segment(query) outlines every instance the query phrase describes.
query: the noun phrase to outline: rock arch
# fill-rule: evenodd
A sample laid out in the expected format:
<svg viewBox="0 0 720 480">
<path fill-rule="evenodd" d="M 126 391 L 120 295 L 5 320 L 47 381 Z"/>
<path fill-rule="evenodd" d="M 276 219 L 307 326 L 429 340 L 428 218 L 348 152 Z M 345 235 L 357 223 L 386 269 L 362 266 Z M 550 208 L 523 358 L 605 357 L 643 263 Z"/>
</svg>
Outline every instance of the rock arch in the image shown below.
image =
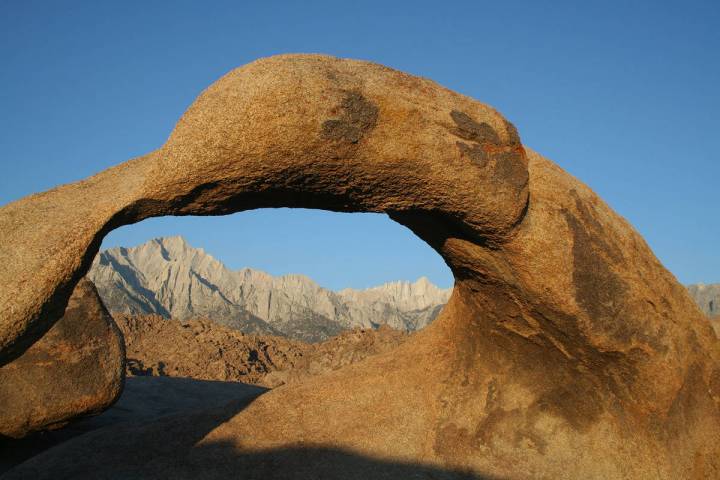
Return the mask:
<svg viewBox="0 0 720 480">
<path fill-rule="evenodd" d="M 294 387 L 274 390 L 208 434 L 198 445 L 229 444 L 231 451 L 265 450 L 301 444 L 331 446 L 370 456 L 423 462 L 512 478 L 709 478 L 720 474 L 720 353 L 712 329 L 679 283 L 659 263 L 640 236 L 588 188 L 539 155 L 522 146 L 515 128 L 493 109 L 428 81 L 374 64 L 321 56 L 289 55 L 260 60 L 233 71 L 208 88 L 185 113 L 162 148 L 78 182 L 19 200 L 0 209 L 0 362 L 10 360 L 40 336 L 62 313 L 73 287 L 86 271 L 104 235 L 115 227 L 159 215 L 218 215 L 252 208 L 280 206 L 382 212 L 409 228 L 441 254 L 456 276 L 453 297 L 437 321 L 395 352 Z M 107 439 L 96 458 L 73 461 L 102 464 L 123 447 Z M 179 476 L 209 459 L 199 454 L 176 462 Z"/>
</svg>

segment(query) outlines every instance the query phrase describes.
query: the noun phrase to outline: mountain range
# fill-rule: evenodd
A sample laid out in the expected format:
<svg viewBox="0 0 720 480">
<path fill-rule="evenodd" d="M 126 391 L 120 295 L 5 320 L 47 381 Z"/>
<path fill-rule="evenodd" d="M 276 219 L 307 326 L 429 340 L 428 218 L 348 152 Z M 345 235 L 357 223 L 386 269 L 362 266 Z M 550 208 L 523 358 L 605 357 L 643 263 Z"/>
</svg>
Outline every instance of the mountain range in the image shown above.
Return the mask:
<svg viewBox="0 0 720 480">
<path fill-rule="evenodd" d="M 710 317 L 720 316 L 720 284 L 704 284 L 700 283 L 698 284 L 690 285 L 687 287 L 691 295 L 704 313 Z"/>
<path fill-rule="evenodd" d="M 402 331 L 414 331 L 422 328 L 432 321 L 449 298 L 452 289 L 440 289 L 423 277 L 412 283 L 404 281 L 394 282 L 363 290 L 349 289 L 334 291 L 322 287 L 306 276 L 297 274 L 274 276 L 252 269 L 231 270 L 200 248 L 191 247 L 181 236 L 154 239 L 134 248 L 111 248 L 98 253 L 88 274 L 110 312 L 128 314 L 157 314 L 182 321 L 194 318 L 208 318 L 223 325 L 249 333 L 278 335 L 310 342 L 321 341 L 352 328 L 376 328 L 383 324 Z"/>
<path fill-rule="evenodd" d="M 322 287 L 306 276 L 297 274 L 274 276 L 252 269 L 231 270 L 200 248 L 191 247 L 181 236 L 154 239 L 134 248 L 117 247 L 101 251 L 95 259 L 88 275 L 95 284 L 102 299 L 111 312 L 133 315 L 142 314 L 155 314 L 184 321 L 194 318 L 208 318 L 222 325 L 248 333 L 277 335 L 309 342 L 318 342 L 353 328 L 376 328 L 382 325 L 409 332 L 421 329 L 433 320 L 447 301 L 452 289 L 440 289 L 423 276 L 415 282 L 398 281 L 363 290 L 353 289 L 334 291 Z M 700 308 L 710 317 L 720 316 L 720 284 L 696 284 L 686 287 Z"/>
</svg>

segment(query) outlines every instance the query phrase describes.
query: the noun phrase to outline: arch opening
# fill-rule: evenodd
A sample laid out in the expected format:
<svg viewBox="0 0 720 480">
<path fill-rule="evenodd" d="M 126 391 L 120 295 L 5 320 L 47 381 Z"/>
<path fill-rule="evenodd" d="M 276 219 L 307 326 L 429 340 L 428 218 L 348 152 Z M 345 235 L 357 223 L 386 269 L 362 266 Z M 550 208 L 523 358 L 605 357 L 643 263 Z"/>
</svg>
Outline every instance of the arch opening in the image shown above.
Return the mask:
<svg viewBox="0 0 720 480">
<path fill-rule="evenodd" d="M 261 324 L 260 332 L 281 334 L 299 340 L 319 341 L 352 328 L 377 328 L 384 324 L 398 330 L 413 332 L 429 324 L 448 300 L 452 289 L 452 273 L 437 253 L 408 230 L 381 214 L 351 214 L 314 210 L 281 208 L 252 210 L 224 216 L 196 217 L 158 217 L 118 229 L 107 236 L 88 273 L 111 313 L 136 314 L 156 314 L 182 321 L 201 316 L 220 323 L 253 330 Z M 235 321 L 233 317 L 254 318 L 255 325 Z M 307 324 L 300 333 L 289 331 L 304 320 Z"/>
</svg>

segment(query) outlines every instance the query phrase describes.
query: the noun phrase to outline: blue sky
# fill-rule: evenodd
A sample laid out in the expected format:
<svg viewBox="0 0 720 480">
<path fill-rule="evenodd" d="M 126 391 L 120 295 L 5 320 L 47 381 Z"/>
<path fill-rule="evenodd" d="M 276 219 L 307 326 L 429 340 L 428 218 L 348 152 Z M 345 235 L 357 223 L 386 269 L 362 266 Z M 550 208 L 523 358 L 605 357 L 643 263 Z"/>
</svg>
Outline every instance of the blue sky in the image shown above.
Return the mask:
<svg viewBox="0 0 720 480">
<path fill-rule="evenodd" d="M 0 7 L 0 205 L 61 183 L 74 181 L 160 146 L 184 111 L 202 89 L 233 68 L 263 56 L 291 52 L 315 52 L 370 60 L 435 80 L 448 87 L 496 107 L 517 126 L 523 141 L 587 183 L 643 234 L 661 261 L 683 282 L 720 282 L 718 197 L 720 173 L 716 143 L 720 129 L 720 2 L 607 1 L 603 2 L 451 2 L 323 2 L 51 1 L 5 0 Z M 117 230 L 106 239 L 105 245 L 135 245 L 157 236 L 180 234 L 234 268 L 250 266 L 276 274 L 301 271 L 329 288 L 363 287 L 393 279 L 413 279 L 424 274 L 444 287 L 453 281 L 441 258 L 402 227 L 379 215 L 278 209 L 246 212 L 227 217 L 155 219 Z"/>
</svg>

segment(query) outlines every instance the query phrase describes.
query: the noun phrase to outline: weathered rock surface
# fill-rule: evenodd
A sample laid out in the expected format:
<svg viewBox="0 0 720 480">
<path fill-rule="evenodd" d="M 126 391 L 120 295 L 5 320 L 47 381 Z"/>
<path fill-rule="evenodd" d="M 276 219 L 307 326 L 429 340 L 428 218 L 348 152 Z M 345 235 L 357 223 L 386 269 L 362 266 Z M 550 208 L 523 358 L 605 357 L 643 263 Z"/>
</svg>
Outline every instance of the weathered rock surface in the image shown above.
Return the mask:
<svg viewBox="0 0 720 480">
<path fill-rule="evenodd" d="M 233 381 L 272 387 L 331 371 L 361 360 L 369 356 L 388 351 L 397 346 L 409 336 L 405 333 L 385 327 L 374 330 L 357 329 L 345 332 L 322 343 L 308 344 L 279 337 L 250 335 L 218 325 L 211 321 L 195 319 L 183 323 L 157 315 L 132 316 L 119 314 L 115 318 L 126 340 L 128 376 L 160 376 L 183 377 L 207 380 Z"/>
<path fill-rule="evenodd" d="M 710 322 L 714 329 L 718 338 L 720 339 L 720 315 L 717 315 L 719 316 L 710 317 Z"/>
<path fill-rule="evenodd" d="M 312 342 L 321 341 L 352 328 L 366 328 L 386 324 L 395 329 L 415 331 L 429 324 L 449 298 L 451 289 L 439 289 L 423 277 L 416 282 L 395 282 L 364 290 L 345 289 L 337 293 L 321 287 L 304 275 L 287 275 L 276 277 L 248 268 L 233 272 L 201 249 L 191 247 L 182 237 L 157 238 L 135 248 L 114 248 L 103 251 L 95 259 L 88 275 L 95 284 L 105 304 L 112 313 L 139 314 L 158 314 L 180 320 L 201 317 L 211 318 L 218 323 L 249 333 L 283 335 L 293 339 Z"/>
<path fill-rule="evenodd" d="M 443 257 L 456 277 L 453 295 L 436 320 L 395 349 L 329 373 L 273 389 L 241 411 L 228 410 L 207 423 L 178 418 L 173 424 L 147 425 L 121 435 L 95 433 L 23 464 L 9 478 L 125 477 L 222 478 L 240 470 L 250 478 L 348 478 L 347 457 L 356 458 L 355 478 L 391 478 L 390 464 L 421 464 L 447 472 L 445 478 L 481 478 L 537 478 L 688 479 L 720 477 L 720 342 L 684 287 L 659 262 L 636 231 L 580 182 L 521 144 L 515 129 L 493 109 L 429 81 L 366 62 L 303 55 L 267 58 L 235 70 L 207 89 L 187 111 L 165 144 L 156 151 L 79 182 L 16 201 L 0 209 L 0 359 L 7 361 L 24 350 L 61 316 L 74 285 L 89 268 L 104 234 L 117 226 L 158 215 L 219 214 L 254 208 L 279 206 L 382 212 L 414 231 Z"/>
<path fill-rule="evenodd" d="M 57 428 L 78 417 L 100 412 L 113 404 L 123 389 L 125 363 L 124 346 L 122 335 L 101 302 L 92 283 L 82 279 L 75 288 L 63 317 L 37 342 L 14 361 L 0 367 L 0 436 L 18 438 L 39 430 Z"/>
</svg>

